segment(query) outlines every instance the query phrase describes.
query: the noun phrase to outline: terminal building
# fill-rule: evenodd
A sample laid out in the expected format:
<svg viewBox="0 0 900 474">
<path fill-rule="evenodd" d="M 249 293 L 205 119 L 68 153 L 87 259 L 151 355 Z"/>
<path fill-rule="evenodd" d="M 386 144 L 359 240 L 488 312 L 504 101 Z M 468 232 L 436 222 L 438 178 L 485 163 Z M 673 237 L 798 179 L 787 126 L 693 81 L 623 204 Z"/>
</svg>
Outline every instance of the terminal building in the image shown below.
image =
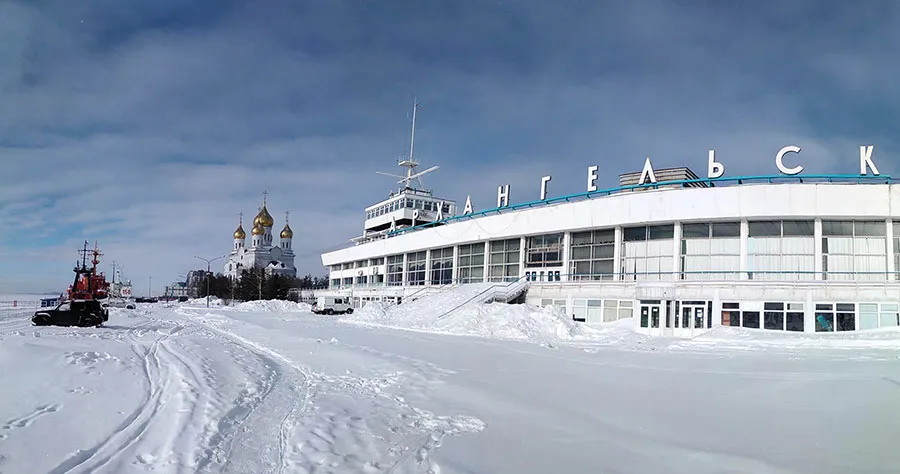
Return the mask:
<svg viewBox="0 0 900 474">
<path fill-rule="evenodd" d="M 621 175 L 619 187 L 513 205 L 506 204 L 486 211 L 472 212 L 468 201 L 463 214 L 455 214 L 456 204 L 411 188 L 408 180 L 387 208 L 381 203 L 367 209 L 367 223 L 376 218 L 379 230 L 368 229 L 348 247 L 321 255 L 330 273 L 330 291 L 347 295 L 357 306 L 369 301 L 399 301 L 425 287 L 491 282 L 501 285 L 520 280 L 528 281 L 527 303 L 556 306 L 576 321 L 604 324 L 631 317 L 639 333 L 688 338 L 720 325 L 776 331 L 815 332 L 859 331 L 900 326 L 900 188 L 884 175 L 794 175 L 700 178 L 687 167 L 650 171 L 652 180 L 645 179 L 650 160 L 642 173 Z"/>
</svg>

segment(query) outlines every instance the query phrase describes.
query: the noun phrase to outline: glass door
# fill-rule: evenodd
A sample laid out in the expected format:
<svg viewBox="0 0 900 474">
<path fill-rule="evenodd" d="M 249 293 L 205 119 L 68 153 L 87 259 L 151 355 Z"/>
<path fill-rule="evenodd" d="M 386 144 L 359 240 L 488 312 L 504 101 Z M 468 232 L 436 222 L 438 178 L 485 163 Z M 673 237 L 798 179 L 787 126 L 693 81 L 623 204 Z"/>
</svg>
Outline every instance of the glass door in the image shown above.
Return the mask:
<svg viewBox="0 0 900 474">
<path fill-rule="evenodd" d="M 663 313 L 663 306 L 661 301 L 657 300 L 642 300 L 640 303 L 640 308 L 639 312 L 640 318 L 640 325 L 641 329 L 646 331 L 649 335 L 660 335 L 661 333 L 660 320 Z"/>
</svg>

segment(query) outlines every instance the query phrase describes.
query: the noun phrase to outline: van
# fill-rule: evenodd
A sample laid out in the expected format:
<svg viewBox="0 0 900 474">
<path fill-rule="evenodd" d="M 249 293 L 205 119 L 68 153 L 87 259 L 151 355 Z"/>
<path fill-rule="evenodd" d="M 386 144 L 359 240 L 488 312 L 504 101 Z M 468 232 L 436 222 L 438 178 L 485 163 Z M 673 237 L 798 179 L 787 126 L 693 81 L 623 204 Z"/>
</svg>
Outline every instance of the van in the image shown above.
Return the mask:
<svg viewBox="0 0 900 474">
<path fill-rule="evenodd" d="M 312 307 L 312 312 L 316 314 L 352 314 L 353 310 L 347 297 L 335 296 L 318 296 Z"/>
</svg>

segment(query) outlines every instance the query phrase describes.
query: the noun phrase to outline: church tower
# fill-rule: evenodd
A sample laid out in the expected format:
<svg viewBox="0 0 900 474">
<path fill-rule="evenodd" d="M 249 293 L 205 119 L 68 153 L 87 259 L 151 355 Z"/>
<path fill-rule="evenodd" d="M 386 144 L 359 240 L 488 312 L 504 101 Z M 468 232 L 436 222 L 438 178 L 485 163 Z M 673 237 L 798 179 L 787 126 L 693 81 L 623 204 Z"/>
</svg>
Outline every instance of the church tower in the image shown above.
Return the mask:
<svg viewBox="0 0 900 474">
<path fill-rule="evenodd" d="M 285 225 L 283 229 L 280 234 L 280 238 L 281 246 L 282 250 L 286 251 L 292 249 L 292 242 L 293 232 L 289 225 L 289 212 L 285 212 Z"/>
<path fill-rule="evenodd" d="M 289 224 L 289 212 L 285 212 L 285 225 L 280 234 L 280 243 L 281 257 L 280 259 L 286 269 L 285 272 L 292 276 L 296 276 L 296 268 L 294 263 L 295 257 L 292 247 L 293 232 Z"/>
<path fill-rule="evenodd" d="M 237 251 L 245 247 L 246 233 L 242 226 L 242 218 L 243 212 L 240 215 L 238 228 L 234 232 L 233 236 L 234 242 L 233 250 Z"/>
<path fill-rule="evenodd" d="M 274 220 L 267 208 L 266 198 L 268 192 L 263 192 L 263 204 L 254 220 L 254 226 L 251 232 L 254 236 L 253 243 L 253 247 L 260 247 L 267 248 L 272 246 L 273 239 L 271 230 L 274 224 Z"/>
</svg>

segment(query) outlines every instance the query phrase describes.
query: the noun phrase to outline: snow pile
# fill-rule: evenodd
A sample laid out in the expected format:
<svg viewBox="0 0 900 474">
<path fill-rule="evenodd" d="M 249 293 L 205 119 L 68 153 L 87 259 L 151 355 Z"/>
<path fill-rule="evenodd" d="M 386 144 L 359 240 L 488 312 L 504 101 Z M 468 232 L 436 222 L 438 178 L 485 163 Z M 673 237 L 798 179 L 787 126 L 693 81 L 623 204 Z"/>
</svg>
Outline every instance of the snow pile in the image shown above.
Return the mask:
<svg viewBox="0 0 900 474">
<path fill-rule="evenodd" d="M 524 304 L 493 303 L 470 305 L 445 315 L 445 311 L 420 311 L 414 307 L 405 309 L 406 304 L 390 305 L 382 303 L 371 303 L 361 309 L 340 319 L 345 322 L 356 324 L 388 327 L 444 334 L 463 335 L 499 339 L 528 340 L 538 342 L 573 341 L 587 341 L 600 342 L 628 340 L 643 337 L 620 325 L 605 327 L 593 327 L 576 323 L 555 307 L 541 307 Z"/>
<path fill-rule="evenodd" d="M 198 298 L 190 299 L 183 303 L 184 305 L 193 306 L 206 306 L 207 302 L 207 298 L 203 297 L 204 298 Z M 226 302 L 222 299 L 217 297 L 209 296 L 209 307 L 214 307 L 212 306 L 219 307 L 226 306 Z"/>
<path fill-rule="evenodd" d="M 254 301 L 250 301 L 237 304 L 233 307 L 235 311 L 250 312 L 310 312 L 312 307 L 308 304 L 282 300 L 258 300 Z"/>
<path fill-rule="evenodd" d="M 895 349 L 900 351 L 900 327 L 856 332 L 807 333 L 795 332 L 766 331 L 762 330 L 720 326 L 713 329 L 690 340 L 680 341 L 673 344 L 671 349 L 684 348 L 694 349 L 704 346 L 719 348 L 737 346 L 762 349 L 769 348 L 789 349 L 804 348 L 856 349 L 865 348 Z"/>
</svg>

